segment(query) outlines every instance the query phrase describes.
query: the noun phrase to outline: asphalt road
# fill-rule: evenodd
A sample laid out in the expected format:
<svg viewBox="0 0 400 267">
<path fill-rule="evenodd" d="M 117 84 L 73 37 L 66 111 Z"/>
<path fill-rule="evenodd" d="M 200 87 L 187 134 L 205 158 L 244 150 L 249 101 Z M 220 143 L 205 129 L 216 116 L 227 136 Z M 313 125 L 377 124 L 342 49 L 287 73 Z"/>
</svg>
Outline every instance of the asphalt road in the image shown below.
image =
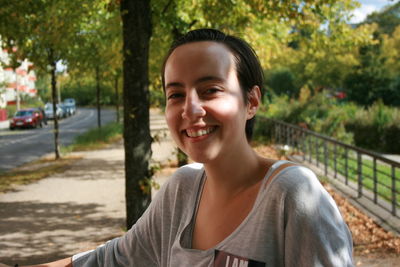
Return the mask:
<svg viewBox="0 0 400 267">
<path fill-rule="evenodd" d="M 48 125 L 42 128 L 32 129 L 22 129 L 14 130 L 4 129 L 0 130 L 0 172 L 10 170 L 25 163 L 35 160 L 46 154 L 54 152 L 54 144 L 53 121 L 48 121 Z M 66 146 L 72 143 L 75 136 L 79 135 L 85 132 L 89 129 L 97 126 L 97 110 L 88 108 L 78 108 L 76 114 L 70 117 L 60 120 L 59 123 L 60 130 L 59 139 L 61 145 Z M 115 120 L 115 110 L 103 109 L 101 112 L 101 121 L 102 125 Z"/>
</svg>

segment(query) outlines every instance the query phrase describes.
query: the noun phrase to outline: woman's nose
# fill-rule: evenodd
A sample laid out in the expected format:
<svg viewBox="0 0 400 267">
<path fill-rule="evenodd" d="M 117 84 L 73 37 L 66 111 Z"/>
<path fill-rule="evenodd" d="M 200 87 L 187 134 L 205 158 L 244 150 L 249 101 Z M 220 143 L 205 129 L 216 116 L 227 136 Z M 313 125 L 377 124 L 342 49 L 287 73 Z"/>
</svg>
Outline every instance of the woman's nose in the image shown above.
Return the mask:
<svg viewBox="0 0 400 267">
<path fill-rule="evenodd" d="M 182 114 L 182 118 L 190 121 L 194 121 L 200 117 L 204 116 L 206 112 L 205 111 L 199 98 L 197 94 L 197 92 L 193 92 L 189 94 L 188 94 L 185 100 L 185 102 L 184 109 Z"/>
</svg>

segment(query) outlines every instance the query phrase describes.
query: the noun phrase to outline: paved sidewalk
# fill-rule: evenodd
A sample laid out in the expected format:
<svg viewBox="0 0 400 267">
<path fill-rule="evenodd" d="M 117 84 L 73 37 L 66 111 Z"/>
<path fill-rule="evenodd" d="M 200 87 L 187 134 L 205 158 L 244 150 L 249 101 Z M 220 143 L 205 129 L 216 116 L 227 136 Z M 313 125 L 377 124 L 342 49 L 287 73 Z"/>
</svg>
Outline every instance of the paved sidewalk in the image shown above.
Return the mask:
<svg viewBox="0 0 400 267">
<path fill-rule="evenodd" d="M 87 152 L 78 152 L 83 158 L 77 162 L 65 172 L 57 174 L 32 184 L 19 186 L 12 192 L 0 195 L 0 262 L 8 264 L 32 264 L 41 263 L 70 256 L 75 253 L 93 248 L 107 240 L 122 234 L 125 226 L 125 204 L 124 155 L 122 141 L 105 149 Z M 154 161 L 165 162 L 175 157 L 175 148 L 168 135 L 165 135 L 165 123 L 162 115 L 152 114 L 152 121 L 151 126 L 153 134 L 157 131 L 161 141 L 152 144 Z M 155 178 L 162 183 L 167 177 L 159 176 Z"/>
</svg>

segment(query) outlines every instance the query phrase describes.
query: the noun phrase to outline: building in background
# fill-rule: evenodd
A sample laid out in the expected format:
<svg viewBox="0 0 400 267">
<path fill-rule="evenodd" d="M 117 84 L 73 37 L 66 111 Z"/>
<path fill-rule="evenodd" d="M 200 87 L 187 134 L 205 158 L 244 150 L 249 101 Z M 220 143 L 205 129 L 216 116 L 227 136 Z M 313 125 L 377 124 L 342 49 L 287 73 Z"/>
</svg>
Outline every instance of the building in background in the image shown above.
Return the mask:
<svg viewBox="0 0 400 267">
<path fill-rule="evenodd" d="M 36 77 L 35 73 L 33 69 L 33 64 L 26 59 L 25 59 L 18 63 L 18 67 L 14 69 L 15 68 L 10 67 L 11 60 L 10 57 L 10 52 L 5 49 L 0 49 L 0 121 L 2 120 L 4 111 L 1 110 L 5 109 L 7 105 L 17 105 L 17 108 L 19 108 L 20 99 L 26 96 L 35 97 L 37 94 L 37 90 L 35 86 Z M 0 48 L 1 46 L 1 39 L 0 41 Z"/>
</svg>

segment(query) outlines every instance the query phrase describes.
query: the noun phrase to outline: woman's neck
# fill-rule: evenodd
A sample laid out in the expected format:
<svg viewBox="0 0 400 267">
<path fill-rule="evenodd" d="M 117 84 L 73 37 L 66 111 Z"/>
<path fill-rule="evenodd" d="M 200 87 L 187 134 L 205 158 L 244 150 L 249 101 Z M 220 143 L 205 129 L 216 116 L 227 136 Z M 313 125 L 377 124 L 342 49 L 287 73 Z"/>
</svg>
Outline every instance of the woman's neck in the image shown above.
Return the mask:
<svg viewBox="0 0 400 267">
<path fill-rule="evenodd" d="M 232 155 L 226 155 L 221 159 L 215 160 L 211 163 L 205 163 L 204 165 L 207 178 L 207 190 L 214 195 L 221 197 L 226 197 L 228 198 L 245 190 L 254 186 L 262 180 L 273 161 L 259 156 L 249 145 L 248 148 Z"/>
</svg>

